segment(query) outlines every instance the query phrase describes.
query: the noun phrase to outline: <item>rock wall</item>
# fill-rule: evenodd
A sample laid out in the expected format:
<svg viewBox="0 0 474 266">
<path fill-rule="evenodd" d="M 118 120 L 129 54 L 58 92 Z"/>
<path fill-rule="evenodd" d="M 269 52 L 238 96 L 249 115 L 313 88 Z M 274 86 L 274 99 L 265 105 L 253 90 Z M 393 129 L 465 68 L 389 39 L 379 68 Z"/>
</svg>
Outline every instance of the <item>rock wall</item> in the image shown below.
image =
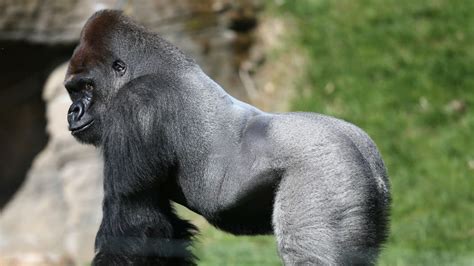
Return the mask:
<svg viewBox="0 0 474 266">
<path fill-rule="evenodd" d="M 62 85 L 67 65 L 63 65 L 53 72 L 47 82 L 42 95 L 47 107 L 46 116 L 48 122 L 47 129 L 49 140 L 45 148 L 35 159 L 29 172 L 25 183 L 5 209 L 0 217 L 0 247 L 1 253 L 0 264 L 24 262 L 23 259 L 34 257 L 43 264 L 60 264 L 65 261 L 75 261 L 82 264 L 87 262 L 93 255 L 92 243 L 101 217 L 100 209 L 102 196 L 102 166 L 98 151 L 90 146 L 81 145 L 73 139 L 67 129 L 67 123 L 65 117 L 70 101 Z"/>
<path fill-rule="evenodd" d="M 0 146 L 2 150 L 0 154 L 0 210 L 21 184 L 34 157 L 46 145 L 47 137 L 45 130 L 46 122 L 45 115 L 45 105 L 41 98 L 41 93 L 46 79 L 55 66 L 63 62 L 70 56 L 71 49 L 61 46 L 50 46 L 19 41 L 0 41 L 0 96 Z"/>
</svg>

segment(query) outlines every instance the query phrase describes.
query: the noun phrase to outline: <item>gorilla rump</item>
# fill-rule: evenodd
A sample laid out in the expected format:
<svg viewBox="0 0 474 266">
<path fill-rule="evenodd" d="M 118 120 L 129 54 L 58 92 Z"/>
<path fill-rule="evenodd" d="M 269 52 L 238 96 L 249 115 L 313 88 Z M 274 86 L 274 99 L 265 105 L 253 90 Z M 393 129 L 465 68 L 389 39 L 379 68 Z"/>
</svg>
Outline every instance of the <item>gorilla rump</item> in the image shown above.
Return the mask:
<svg viewBox="0 0 474 266">
<path fill-rule="evenodd" d="M 104 186 L 103 219 L 96 238 L 94 265 L 193 265 L 196 261 L 188 249 L 196 228 L 176 215 L 170 202 L 176 202 L 203 216 L 216 227 L 236 235 L 275 234 L 281 259 L 286 265 L 307 264 L 374 264 L 387 234 L 390 197 L 386 170 L 375 144 L 361 129 L 347 122 L 315 113 L 292 113 L 270 114 L 233 98 L 203 72 L 196 63 L 167 41 L 138 25 L 117 11 L 106 10 L 94 14 L 87 22 L 81 34 L 80 42 L 71 59 L 64 84 L 73 102 L 68 113 L 69 130 L 80 141 L 101 147 L 104 158 Z"/>
</svg>

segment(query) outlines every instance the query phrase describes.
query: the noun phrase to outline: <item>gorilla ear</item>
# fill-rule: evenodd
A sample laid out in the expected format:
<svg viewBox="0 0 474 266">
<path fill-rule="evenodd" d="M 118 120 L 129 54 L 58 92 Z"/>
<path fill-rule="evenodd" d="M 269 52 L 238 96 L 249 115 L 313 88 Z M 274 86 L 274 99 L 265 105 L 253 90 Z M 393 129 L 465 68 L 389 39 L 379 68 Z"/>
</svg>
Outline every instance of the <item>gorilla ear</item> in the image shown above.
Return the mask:
<svg viewBox="0 0 474 266">
<path fill-rule="evenodd" d="M 118 59 L 113 62 L 112 67 L 116 73 L 117 72 L 120 76 L 123 76 L 125 74 L 126 70 L 126 65 L 122 60 Z"/>
</svg>

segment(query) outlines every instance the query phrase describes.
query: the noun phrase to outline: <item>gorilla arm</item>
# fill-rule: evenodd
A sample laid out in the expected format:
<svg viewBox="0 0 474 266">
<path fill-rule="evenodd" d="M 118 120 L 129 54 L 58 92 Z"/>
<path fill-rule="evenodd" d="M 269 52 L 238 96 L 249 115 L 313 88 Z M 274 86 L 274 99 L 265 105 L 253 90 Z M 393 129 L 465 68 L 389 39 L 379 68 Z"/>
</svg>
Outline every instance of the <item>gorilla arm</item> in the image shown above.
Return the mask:
<svg viewBox="0 0 474 266">
<path fill-rule="evenodd" d="M 178 218 L 170 204 L 167 186 L 168 177 L 174 175 L 173 156 L 167 152 L 165 143 L 161 143 L 164 149 L 150 149 L 160 141 L 159 134 L 153 135 L 157 138 L 148 138 L 149 134 L 143 124 L 146 113 L 147 104 L 142 100 L 155 84 L 152 78 L 148 76 L 137 79 L 124 86 L 114 99 L 112 112 L 105 124 L 111 126 L 103 133 L 103 152 L 105 164 L 104 173 L 104 189 L 103 218 L 95 243 L 96 255 L 92 265 L 123 265 L 127 264 L 142 265 L 192 265 L 192 256 L 187 248 L 195 228 L 187 222 Z M 151 127 L 157 122 L 149 121 Z"/>
</svg>

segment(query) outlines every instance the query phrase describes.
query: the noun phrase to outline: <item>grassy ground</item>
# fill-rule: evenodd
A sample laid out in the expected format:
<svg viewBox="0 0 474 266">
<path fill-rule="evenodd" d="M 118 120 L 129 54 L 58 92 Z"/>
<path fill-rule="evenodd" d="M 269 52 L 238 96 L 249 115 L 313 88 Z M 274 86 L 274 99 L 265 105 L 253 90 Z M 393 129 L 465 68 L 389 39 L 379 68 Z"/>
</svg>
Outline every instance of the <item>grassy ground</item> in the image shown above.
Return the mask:
<svg viewBox="0 0 474 266">
<path fill-rule="evenodd" d="M 197 242 L 193 244 L 194 249 L 193 252 L 199 259 L 199 266 L 208 266 L 227 265 L 232 266 L 243 265 L 247 265 L 251 266 L 256 265 L 268 266 L 273 265 L 281 265 L 280 261 L 277 255 L 277 251 L 274 237 L 270 236 L 242 237 L 243 236 L 236 237 L 213 228 L 201 217 L 187 210 L 183 207 L 177 206 L 179 214 L 183 217 L 193 222 L 200 230 L 200 235 L 196 238 Z"/>
<path fill-rule="evenodd" d="M 299 46 L 308 56 L 307 72 L 293 106 L 293 110 L 318 112 L 336 116 L 357 124 L 371 135 L 380 148 L 390 173 L 393 193 L 392 227 L 390 237 L 380 260 L 380 265 L 474 265 L 474 33 L 474 0 L 443 0 L 423 1 L 401 0 L 343 0 L 281 1 L 280 5 L 270 4 L 274 15 L 292 18 L 298 27 L 298 38 L 289 40 L 289 45 Z M 234 238 L 203 225 L 201 243 L 195 248 L 202 265 L 279 265 L 274 242 L 272 237 L 246 238 Z"/>
</svg>

